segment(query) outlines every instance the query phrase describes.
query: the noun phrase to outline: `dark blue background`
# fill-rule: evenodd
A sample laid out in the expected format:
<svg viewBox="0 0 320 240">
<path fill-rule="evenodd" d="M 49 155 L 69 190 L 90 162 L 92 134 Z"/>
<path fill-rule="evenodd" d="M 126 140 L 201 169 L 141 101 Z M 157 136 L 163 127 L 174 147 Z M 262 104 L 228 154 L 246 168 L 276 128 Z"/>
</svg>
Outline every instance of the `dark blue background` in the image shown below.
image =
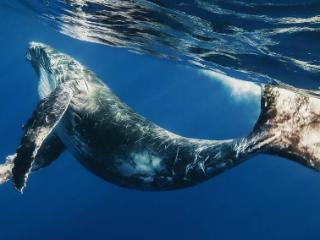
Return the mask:
<svg viewBox="0 0 320 240">
<path fill-rule="evenodd" d="M 15 191 L 10 183 L 0 186 L 0 239 L 47 239 L 186 239 L 319 239 L 320 231 L 320 174 L 283 159 L 260 155 L 204 184 L 188 189 L 177 191 L 156 193 L 142 192 L 124 189 L 110 184 L 101 180 L 82 167 L 73 157 L 66 153 L 51 166 L 30 176 L 26 192 L 22 195 Z M 0 58 L 0 158 L 4 160 L 6 155 L 13 153 L 19 142 L 21 131 L 20 127 L 32 112 L 37 102 L 37 79 L 31 67 L 24 56 L 29 41 L 41 41 L 71 55 L 97 73 L 124 101 L 138 112 L 161 126 L 180 134 L 192 137 L 219 139 L 243 136 L 247 134 L 253 126 L 259 112 L 258 102 L 236 101 L 230 96 L 230 92 L 219 83 L 211 80 L 194 69 L 176 63 L 129 53 L 124 49 L 115 49 L 104 46 L 82 42 L 60 35 L 23 12 L 15 13 L 0 8 L 1 23 Z"/>
</svg>

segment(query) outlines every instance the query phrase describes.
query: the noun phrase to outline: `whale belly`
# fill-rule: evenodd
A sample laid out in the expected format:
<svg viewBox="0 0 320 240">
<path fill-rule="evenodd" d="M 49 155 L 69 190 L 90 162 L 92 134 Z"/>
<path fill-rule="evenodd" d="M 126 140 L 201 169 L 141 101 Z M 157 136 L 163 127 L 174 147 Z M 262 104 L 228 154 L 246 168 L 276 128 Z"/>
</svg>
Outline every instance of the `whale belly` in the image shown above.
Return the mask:
<svg viewBox="0 0 320 240">
<path fill-rule="evenodd" d="M 158 177 L 160 173 L 165 171 L 165 168 L 162 156 L 158 154 L 142 144 L 135 144 L 135 141 L 127 138 L 122 132 L 110 127 L 110 129 L 105 126 L 102 127 L 97 124 L 98 120 L 97 116 L 92 117 L 93 120 L 88 119 L 88 116 L 81 116 L 81 113 L 71 108 L 65 115 L 57 129 L 57 132 L 62 141 L 75 158 L 90 171 L 96 175 L 110 182 L 127 187 L 142 189 L 146 188 Z"/>
</svg>

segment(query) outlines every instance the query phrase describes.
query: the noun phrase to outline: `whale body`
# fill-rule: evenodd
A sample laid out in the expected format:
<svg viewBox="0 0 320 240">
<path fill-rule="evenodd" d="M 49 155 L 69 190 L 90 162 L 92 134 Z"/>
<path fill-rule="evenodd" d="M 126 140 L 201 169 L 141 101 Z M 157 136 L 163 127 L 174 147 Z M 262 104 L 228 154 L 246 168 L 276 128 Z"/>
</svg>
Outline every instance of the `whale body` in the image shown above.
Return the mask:
<svg viewBox="0 0 320 240">
<path fill-rule="evenodd" d="M 18 191 L 22 191 L 26 185 L 29 174 L 47 166 L 59 157 L 61 153 L 67 150 L 89 171 L 109 182 L 125 187 L 152 191 L 177 189 L 194 185 L 209 179 L 241 163 L 253 155 L 260 153 L 274 154 L 293 160 L 313 169 L 320 169 L 320 100 L 317 95 L 288 86 L 272 85 L 262 85 L 261 114 L 252 132 L 244 138 L 224 140 L 211 140 L 187 138 L 165 130 L 136 113 L 113 93 L 110 88 L 91 71 L 71 57 L 41 43 L 31 42 L 26 56 L 32 65 L 39 78 L 39 91 L 40 101 L 32 116 L 24 125 L 21 143 L 15 154 L 8 156 L 5 163 L 0 166 L 0 184 L 11 180 Z"/>
</svg>

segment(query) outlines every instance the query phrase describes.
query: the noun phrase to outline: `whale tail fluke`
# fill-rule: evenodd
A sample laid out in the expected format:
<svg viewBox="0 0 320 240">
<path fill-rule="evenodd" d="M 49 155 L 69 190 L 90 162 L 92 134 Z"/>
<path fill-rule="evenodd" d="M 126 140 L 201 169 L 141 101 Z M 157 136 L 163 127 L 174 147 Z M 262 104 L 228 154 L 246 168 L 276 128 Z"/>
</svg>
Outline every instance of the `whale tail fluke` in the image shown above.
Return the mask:
<svg viewBox="0 0 320 240">
<path fill-rule="evenodd" d="M 12 176 L 12 171 L 14 164 L 14 160 L 16 156 L 17 155 L 11 155 L 7 157 L 5 163 L 1 164 L 0 165 L 0 184 L 2 184 L 10 180 L 11 180 Z"/>
<path fill-rule="evenodd" d="M 317 95 L 306 91 L 306 92 L 285 86 L 264 85 L 262 88 L 261 112 L 253 131 L 246 139 L 246 153 L 257 153 L 259 152 L 277 155 L 293 160 L 308 167 L 315 169 L 320 170 L 320 99 Z"/>
</svg>

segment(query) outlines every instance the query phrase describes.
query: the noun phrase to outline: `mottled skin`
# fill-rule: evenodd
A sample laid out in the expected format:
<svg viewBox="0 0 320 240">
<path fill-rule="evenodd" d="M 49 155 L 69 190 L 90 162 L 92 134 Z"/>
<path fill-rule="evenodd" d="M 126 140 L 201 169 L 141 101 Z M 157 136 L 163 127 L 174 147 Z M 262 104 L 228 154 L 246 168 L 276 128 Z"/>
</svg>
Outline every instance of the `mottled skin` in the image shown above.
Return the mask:
<svg viewBox="0 0 320 240">
<path fill-rule="evenodd" d="M 166 190 L 184 187 L 198 183 L 215 175 L 227 168 L 241 162 L 241 152 L 235 148 L 239 141 L 235 140 L 225 141 L 214 141 L 185 138 L 172 133 L 155 125 L 133 111 L 117 97 L 113 94 L 109 88 L 95 77 L 92 72 L 87 72 L 87 86 L 82 91 L 76 83 L 73 88 L 75 93 L 74 98 L 57 130 L 59 136 L 67 147 L 87 169 L 106 180 L 127 187 L 146 190 Z M 91 100 L 87 100 L 89 94 Z"/>
<path fill-rule="evenodd" d="M 19 191 L 23 189 L 29 173 L 46 166 L 58 157 L 66 148 L 91 172 L 108 181 L 121 186 L 143 190 L 168 190 L 191 186 L 208 179 L 240 163 L 254 154 L 261 152 L 284 156 L 316 169 L 320 166 L 320 153 L 317 149 L 320 145 L 320 124 L 318 120 L 320 115 L 320 100 L 315 96 L 305 93 L 297 92 L 284 87 L 262 86 L 262 111 L 254 130 L 246 138 L 221 141 L 186 138 L 170 132 L 155 125 L 133 111 L 116 96 L 112 92 L 95 74 L 70 57 L 40 43 L 31 43 L 27 55 L 39 77 L 39 95 L 42 100 L 25 127 L 25 133 L 16 154 L 8 157 L 6 163 L 0 166 L 0 184 L 11 179 Z M 306 141 L 309 133 L 313 134 L 312 141 Z"/>
</svg>

